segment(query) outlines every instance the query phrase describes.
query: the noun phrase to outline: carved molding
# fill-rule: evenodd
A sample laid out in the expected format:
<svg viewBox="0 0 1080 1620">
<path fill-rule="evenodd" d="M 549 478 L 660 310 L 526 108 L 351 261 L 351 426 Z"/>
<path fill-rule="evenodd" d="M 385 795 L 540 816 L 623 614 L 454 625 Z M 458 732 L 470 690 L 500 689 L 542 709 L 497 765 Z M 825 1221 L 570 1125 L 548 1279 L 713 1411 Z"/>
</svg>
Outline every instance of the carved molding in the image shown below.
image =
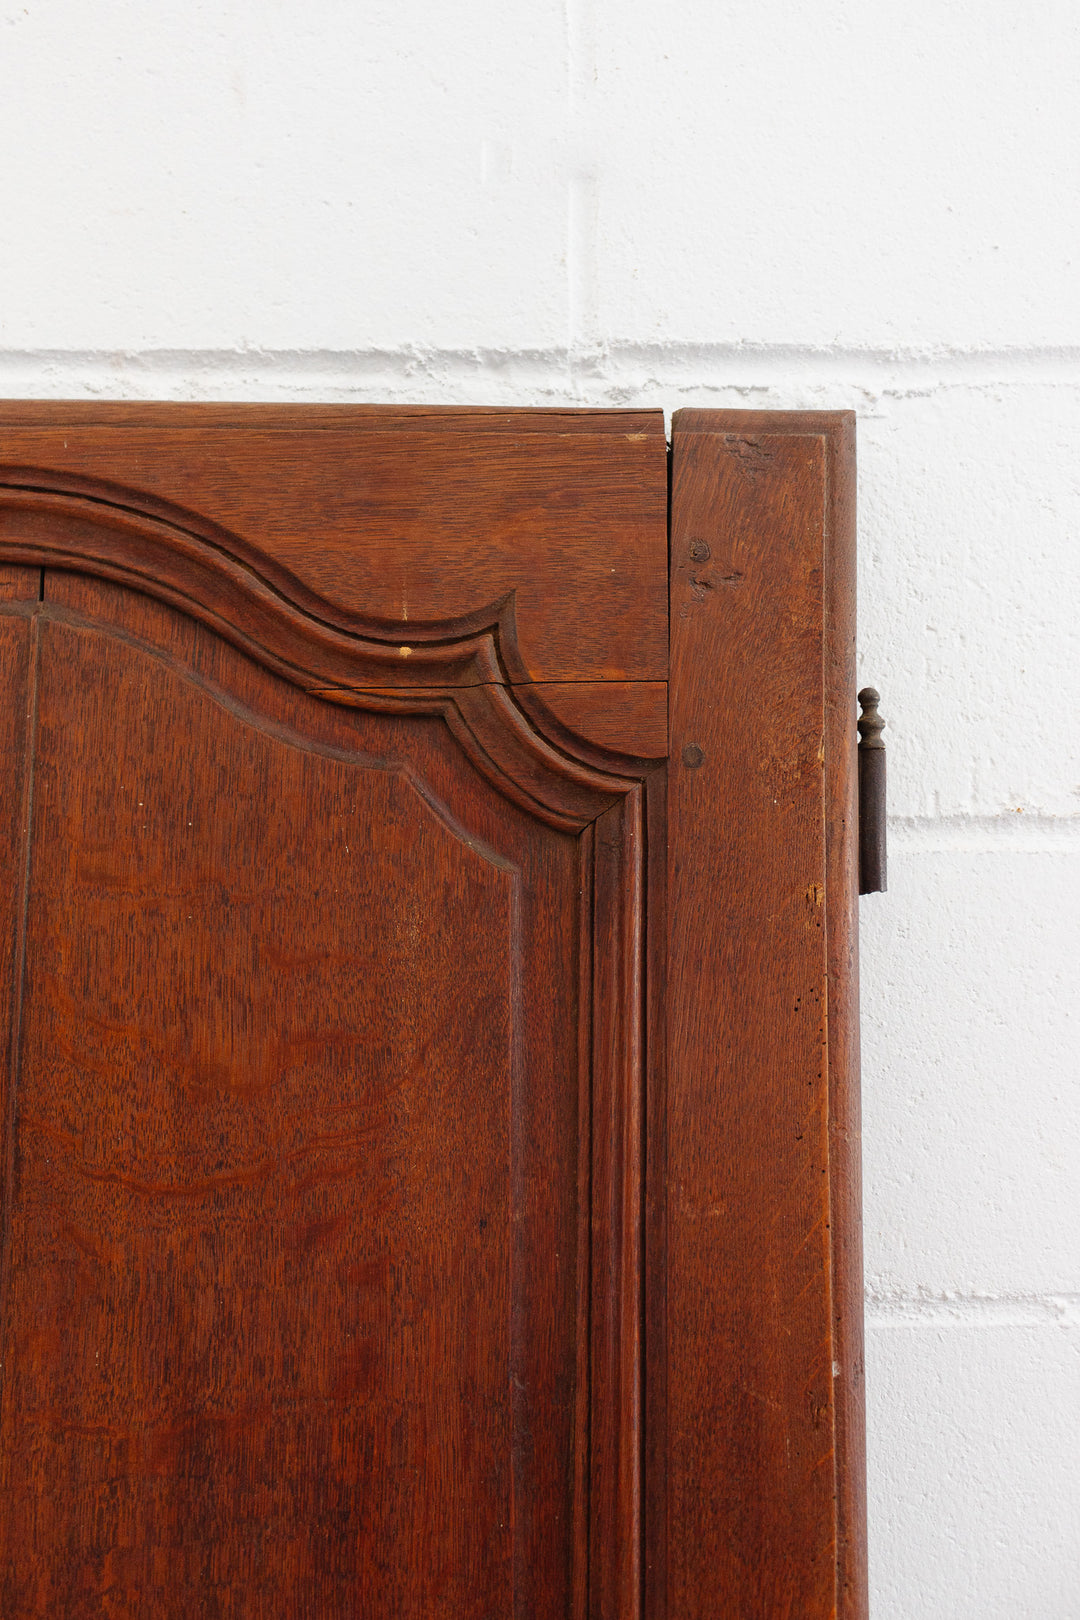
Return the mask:
<svg viewBox="0 0 1080 1620">
<path fill-rule="evenodd" d="M 242 539 L 180 508 L 96 481 L 64 479 L 36 468 L 0 468 L 0 561 L 85 572 L 128 586 L 189 614 L 274 673 L 324 701 L 367 710 L 441 714 L 475 766 L 509 799 L 554 827 L 577 832 L 640 782 L 647 765 L 575 743 L 554 719 L 543 731 L 542 705 L 532 702 L 526 715 L 509 683 L 528 678 L 517 648 L 512 594 L 470 614 L 436 622 L 410 621 L 406 643 L 399 624 L 342 612 Z"/>
<path fill-rule="evenodd" d="M 198 621 L 265 668 L 319 700 L 365 711 L 441 716 L 467 758 L 501 794 L 555 830 L 580 833 L 578 906 L 579 1125 L 584 1177 L 581 1183 L 577 1422 L 590 1444 L 581 1448 L 574 1481 L 574 1586 L 583 1614 L 587 1592 L 601 1611 L 635 1620 L 642 1584 L 642 1270 L 644 1247 L 644 1110 L 651 1038 L 646 1027 L 649 832 L 648 779 L 658 762 L 627 759 L 575 739 L 527 685 L 522 703 L 511 685 L 518 667 L 512 598 L 440 624 L 409 624 L 409 653 L 403 656 L 400 626 L 344 615 L 242 541 L 187 514 L 118 490 L 47 487 L 48 473 L 0 469 L 0 561 L 98 576 L 162 602 Z M 78 619 L 58 605 L 30 601 L 5 603 L 2 611 Z M 102 618 L 89 620 L 107 634 L 125 632 Z"/>
</svg>

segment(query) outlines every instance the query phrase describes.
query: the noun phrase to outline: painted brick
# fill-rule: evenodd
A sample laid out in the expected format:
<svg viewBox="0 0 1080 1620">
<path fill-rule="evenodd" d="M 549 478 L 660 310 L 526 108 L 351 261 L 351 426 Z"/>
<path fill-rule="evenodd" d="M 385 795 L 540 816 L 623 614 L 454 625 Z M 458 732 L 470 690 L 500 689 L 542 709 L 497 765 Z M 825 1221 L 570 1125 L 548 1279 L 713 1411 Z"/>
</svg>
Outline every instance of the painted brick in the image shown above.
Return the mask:
<svg viewBox="0 0 1080 1620">
<path fill-rule="evenodd" d="M 1080 683 L 1080 458 L 1080 387 L 1017 383 L 945 387 L 911 397 L 884 397 L 868 408 L 860 424 L 861 586 L 861 661 L 886 696 L 881 709 L 890 719 L 890 803 L 895 813 L 921 815 L 1045 813 L 1080 817 Z"/>
<path fill-rule="evenodd" d="M 865 1229 L 867 1280 L 872 1296 L 1080 1294 L 1080 1245 L 1077 1241 L 1080 1176 L 1080 848 L 1008 848 L 1011 828 L 985 836 L 968 826 L 936 850 L 920 847 L 936 837 L 931 827 L 899 841 L 891 849 L 888 893 L 861 900 Z"/>
<path fill-rule="evenodd" d="M 595 118 L 599 195 L 600 329 L 613 336 L 698 341 L 768 340 L 775 343 L 964 346 L 1076 343 L 1080 337 L 1080 301 L 1075 297 L 1077 253 L 1075 82 L 1080 16 L 1066 0 L 1026 9 L 960 0 L 854 6 L 846 0 L 791 0 L 762 9 L 727 0 L 689 0 L 675 9 L 633 0 L 628 5 L 597 7 L 598 64 Z"/>
<path fill-rule="evenodd" d="M 90 8 L 69 0 L 4 4 L 0 59 L 0 148 L 4 153 L 4 206 L 0 229 L 0 345 L 83 348 L 347 348 L 404 344 L 551 343 L 565 336 L 565 24 L 556 0 L 452 8 L 411 0 L 354 7 L 322 0 L 307 5 L 101 0 Z"/>
<path fill-rule="evenodd" d="M 871 1606 L 872 1620 L 1073 1620 L 1078 1611 L 1076 1576 L 1080 1523 L 1077 1512 L 1076 1459 L 1080 1452 L 1080 1327 L 1011 1325 L 1005 1319 L 991 1326 L 872 1323 L 867 1336 L 867 1377 L 870 1429 L 869 1459 Z"/>
</svg>

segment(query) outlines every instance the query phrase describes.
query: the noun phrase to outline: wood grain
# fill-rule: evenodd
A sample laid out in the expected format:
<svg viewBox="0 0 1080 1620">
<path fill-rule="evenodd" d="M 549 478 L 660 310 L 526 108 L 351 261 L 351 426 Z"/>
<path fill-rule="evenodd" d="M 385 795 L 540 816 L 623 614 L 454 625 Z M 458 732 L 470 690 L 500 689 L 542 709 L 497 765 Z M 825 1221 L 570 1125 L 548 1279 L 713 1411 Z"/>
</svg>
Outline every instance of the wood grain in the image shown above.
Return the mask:
<svg viewBox="0 0 1080 1620">
<path fill-rule="evenodd" d="M 662 412 L 629 408 L 586 409 L 570 407 L 506 407 L 349 404 L 273 404 L 257 402 L 162 402 L 85 400 L 0 400 L 0 427 L 42 426 L 69 429 L 91 426 L 243 429 L 296 432 L 299 423 L 307 431 L 410 432 L 421 428 L 452 432 L 502 434 L 524 430 L 538 432 L 662 436 Z"/>
<path fill-rule="evenodd" d="M 5 1027 L 0 1429 L 0 1612 L 8 1616 L 496 1616 L 511 1620 L 864 1620 L 854 773 L 853 422 L 846 414 L 682 412 L 675 417 L 669 672 L 665 450 L 660 413 L 0 403 L 0 731 L 9 763 L 0 854 L 0 1011 Z"/>
<path fill-rule="evenodd" d="M 827 912 L 829 975 L 830 1172 L 837 1464 L 838 1620 L 868 1620 L 867 1568 L 861 1118 L 859 1033 L 857 744 L 852 725 L 852 694 L 858 685 L 856 665 L 856 512 L 854 415 L 847 414 L 824 421 L 827 463 L 825 685 Z"/>
<path fill-rule="evenodd" d="M 16 1178 L 8 1190 L 11 1256 L 0 1436 L 3 1614 L 123 1614 L 616 1616 L 636 1582 L 640 1384 L 632 1338 L 640 1283 L 639 1071 L 641 816 L 603 836 L 562 834 L 494 793 L 438 715 L 351 711 L 300 693 L 173 609 L 108 583 L 50 573 L 44 602 L 30 604 L 40 646 L 20 1090 L 13 1117 Z M 589 1501 L 589 1453 L 618 1484 L 613 1502 Z M 619 1387 L 590 1381 L 590 1359 L 621 1370 Z M 32 620 L 10 613 L 0 624 L 27 642 Z"/>
<path fill-rule="evenodd" d="M 38 568 L 0 562 L 0 602 L 28 601 L 35 600 L 39 592 L 40 572 Z"/>
<path fill-rule="evenodd" d="M 660 412 L 412 412 L 399 409 L 56 405 L 8 405 L 0 417 L 0 482 L 18 480 L 182 520 L 184 512 L 216 527 L 225 546 L 254 548 L 335 610 L 403 631 L 512 602 L 522 662 L 517 678 L 533 680 L 662 680 L 666 678 L 666 448 Z M 563 592 L 572 586 L 575 611 L 568 614 Z"/>
<path fill-rule="evenodd" d="M 553 735 L 549 716 L 577 743 L 643 760 L 661 760 L 667 755 L 667 683 L 644 682 L 552 682 L 515 685 L 515 696 L 548 735 Z"/>
<path fill-rule="evenodd" d="M 41 585 L 41 570 L 4 566 L 0 578 L 2 605 L 0 610 L 0 742 L 5 768 L 5 791 L 0 800 L 0 1027 L 3 1032 L 3 1060 L 0 1066 L 0 1328 L 7 1319 L 11 1269 L 11 1207 L 16 1167 L 14 1148 L 14 1115 L 21 1051 L 21 990 L 25 967 L 25 924 L 29 826 L 32 804 L 32 746 L 37 639 L 35 620 Z M 4 1363 L 0 1358 L 0 1401 L 3 1397 Z"/>
<path fill-rule="evenodd" d="M 837 1612 L 838 1538 L 855 1534 L 850 1451 L 838 1452 L 834 1286 L 846 1291 L 839 1319 L 851 1323 L 855 1277 L 850 1252 L 841 1269 L 832 1237 L 836 1173 L 850 1176 L 853 1143 L 839 1168 L 830 1158 L 830 1126 L 855 1081 L 844 1036 L 830 1044 L 828 990 L 853 933 L 850 847 L 840 822 L 850 811 L 848 750 L 839 735 L 844 683 L 850 682 L 851 565 L 848 494 L 836 501 L 828 477 L 850 457 L 850 418 L 689 412 L 675 416 L 672 508 L 669 1045 L 666 1241 L 666 1484 L 654 1533 L 666 1591 L 660 1611 L 688 1619 L 728 1613 L 821 1620 Z M 827 744 L 841 750 L 841 792 L 827 791 Z M 853 1220 L 850 1187 L 838 1189 L 843 1221 Z M 831 934 L 828 919 L 829 878 L 836 880 L 836 914 Z M 848 1584 L 856 1580 L 850 1549 L 840 1555 Z"/>
<path fill-rule="evenodd" d="M 232 555 L 214 543 L 211 535 L 156 517 L 75 496 L 0 485 L 0 555 L 62 567 L 80 567 L 136 588 L 167 604 L 180 607 L 267 668 L 323 700 L 371 710 L 442 714 L 477 767 L 519 804 L 559 826 L 579 830 L 627 787 L 609 774 L 618 764 L 608 750 L 590 749 L 556 719 L 528 685 L 509 687 L 506 671 L 520 668 L 512 614 L 504 610 L 412 627 L 408 645 L 366 620 L 348 627 L 320 618 L 318 601 L 259 561 L 257 554 Z"/>
</svg>

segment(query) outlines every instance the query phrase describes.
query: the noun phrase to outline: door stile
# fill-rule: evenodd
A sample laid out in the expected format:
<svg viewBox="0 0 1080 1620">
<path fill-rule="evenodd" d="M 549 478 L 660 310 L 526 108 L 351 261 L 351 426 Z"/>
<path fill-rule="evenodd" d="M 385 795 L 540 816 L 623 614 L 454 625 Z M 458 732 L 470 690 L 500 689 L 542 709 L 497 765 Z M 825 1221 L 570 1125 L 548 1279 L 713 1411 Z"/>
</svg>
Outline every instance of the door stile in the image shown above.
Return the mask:
<svg viewBox="0 0 1080 1620">
<path fill-rule="evenodd" d="M 858 685 L 856 665 L 856 515 L 854 414 L 844 413 L 829 420 L 826 434 L 825 587 L 825 811 L 827 890 L 829 1116 L 835 1412 L 837 1464 L 837 1620 L 867 1620 L 867 1579 L 863 1274 L 861 1207 L 861 1143 L 858 944 L 858 842 L 857 751 L 852 698 Z"/>
<path fill-rule="evenodd" d="M 830 980 L 849 980 L 854 941 L 850 792 L 854 594 L 851 482 L 854 423 L 847 413 L 683 412 L 674 421 L 671 596 L 668 1274 L 668 1560 L 665 1616 L 704 1620 L 726 1611 L 832 1620 L 846 1580 L 845 1620 L 861 1615 L 851 1555 L 859 1519 L 851 1448 L 860 1396 L 841 1344 L 861 1305 L 853 1248 L 841 1249 L 857 1220 L 851 1100 L 857 1084 L 851 1037 L 852 1008 L 839 984 L 830 1017 Z"/>
</svg>

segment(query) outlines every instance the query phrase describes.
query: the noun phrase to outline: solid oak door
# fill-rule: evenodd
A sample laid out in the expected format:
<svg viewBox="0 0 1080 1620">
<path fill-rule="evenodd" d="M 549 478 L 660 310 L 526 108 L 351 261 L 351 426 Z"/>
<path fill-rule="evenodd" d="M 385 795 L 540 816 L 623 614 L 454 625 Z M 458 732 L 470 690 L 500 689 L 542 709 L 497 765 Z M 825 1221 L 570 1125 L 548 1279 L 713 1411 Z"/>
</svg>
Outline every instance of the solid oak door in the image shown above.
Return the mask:
<svg viewBox="0 0 1080 1620">
<path fill-rule="evenodd" d="M 7 767 L 0 846 L 0 1014 L 7 1028 L 0 1275 L 0 1613 L 5 1615 L 564 1620 L 862 1613 L 852 752 L 850 419 L 687 412 L 676 418 L 668 573 L 668 451 L 658 413 L 55 405 L 0 407 L 0 724 Z"/>
</svg>

